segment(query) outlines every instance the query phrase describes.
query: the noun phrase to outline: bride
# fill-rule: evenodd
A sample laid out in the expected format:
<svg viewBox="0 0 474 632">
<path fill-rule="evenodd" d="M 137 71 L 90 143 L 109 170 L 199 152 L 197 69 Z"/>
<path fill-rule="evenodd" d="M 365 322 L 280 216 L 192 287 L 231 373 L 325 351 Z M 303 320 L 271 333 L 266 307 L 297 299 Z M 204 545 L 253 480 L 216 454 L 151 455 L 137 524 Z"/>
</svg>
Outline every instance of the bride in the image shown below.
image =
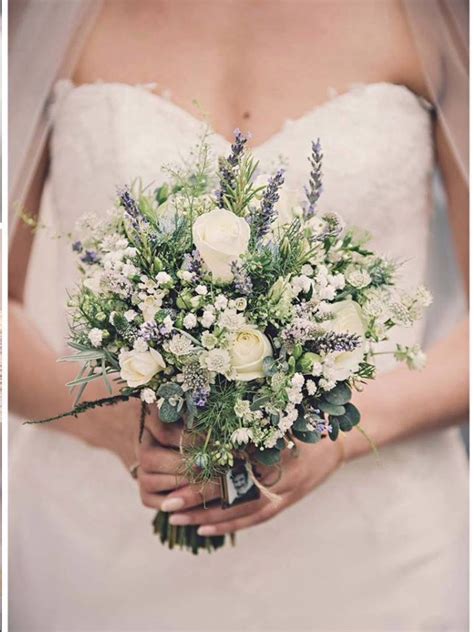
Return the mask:
<svg viewBox="0 0 474 632">
<path fill-rule="evenodd" d="M 379 447 L 378 461 L 358 432 L 346 436 L 343 454 L 332 442 L 301 446 L 301 455 L 284 469 L 279 486 L 285 501 L 276 507 L 261 499 L 227 510 L 202 508 L 202 494 L 187 485 L 176 488 L 175 436 L 150 415 L 146 445 L 137 447 L 136 404 L 126 404 L 46 427 L 10 427 L 10 629 L 17 631 L 293 630 L 401 632 L 467 629 L 467 460 L 456 426 L 467 412 L 467 324 L 462 321 L 428 350 L 427 368 L 417 374 L 381 364 L 383 374 L 357 398 L 365 430 Z M 261 0 L 108 0 L 103 5 L 83 45 L 70 81 L 58 82 L 50 112 L 52 131 L 46 151 L 38 162 L 23 206 L 49 228 L 35 233 L 18 224 L 10 247 L 10 407 L 17 419 L 48 417 L 71 406 L 65 383 L 71 378 L 70 366 L 56 363 L 56 356 L 64 354 L 66 289 L 76 282 L 67 240 L 53 236 L 67 233 L 80 215 L 109 207 L 117 186 L 141 176 L 146 182 L 160 181 L 162 166 L 186 155 L 200 130 L 199 113 L 193 100 L 210 116 L 215 133 L 210 141 L 215 155 L 226 152 L 234 127 L 253 131 L 252 148 L 265 170 L 279 154 L 288 158 L 287 182 L 301 188 L 308 177 L 307 153 L 310 140 L 320 136 L 325 152 L 323 206 L 372 231 L 376 248 L 405 263 L 401 272 L 407 286 L 416 286 L 425 276 L 431 215 L 431 178 L 437 164 L 443 174 L 459 262 L 467 270 L 467 189 L 455 143 L 430 104 L 439 92 L 427 83 L 402 3 L 394 0 L 319 1 Z M 238 546 L 196 558 L 163 548 L 152 534 L 150 522 L 157 507 L 172 513 L 175 524 L 201 524 L 206 534 L 238 533 Z M 420 342 L 424 325 L 396 335 L 405 345 Z M 444 59 L 439 58 L 433 74 L 437 89 L 446 81 Z M 137 480 L 129 475 L 138 461 Z M 91 387 L 90 400 L 101 392 Z"/>
</svg>

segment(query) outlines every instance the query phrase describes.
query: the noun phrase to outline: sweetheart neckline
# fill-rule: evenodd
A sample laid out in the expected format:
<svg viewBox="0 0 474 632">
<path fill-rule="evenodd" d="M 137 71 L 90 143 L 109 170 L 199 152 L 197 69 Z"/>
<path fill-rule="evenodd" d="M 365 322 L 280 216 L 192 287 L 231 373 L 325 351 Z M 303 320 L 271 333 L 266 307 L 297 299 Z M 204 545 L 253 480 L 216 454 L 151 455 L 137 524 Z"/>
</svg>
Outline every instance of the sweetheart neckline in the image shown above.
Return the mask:
<svg viewBox="0 0 474 632">
<path fill-rule="evenodd" d="M 391 90 L 400 90 L 415 99 L 422 109 L 426 110 L 433 107 L 428 101 L 402 84 L 380 81 L 382 82 L 356 83 L 344 92 L 339 93 L 316 105 L 294 118 L 286 117 L 275 132 L 257 145 L 249 147 L 253 153 L 259 152 L 266 148 L 270 143 L 283 134 L 289 124 L 301 124 L 310 119 L 318 113 L 343 101 L 347 98 L 358 93 L 365 93 L 369 90 L 383 88 L 387 88 Z M 78 84 L 69 79 L 57 83 L 66 83 L 70 86 L 68 93 L 77 93 L 83 89 L 100 88 L 117 88 L 135 91 L 139 94 L 146 94 L 154 99 L 159 103 L 166 106 L 192 123 L 203 124 L 202 120 L 185 108 L 177 104 L 172 99 L 153 91 L 156 85 L 152 83 L 146 84 L 130 84 L 122 82 L 104 82 L 100 80 Z M 209 123 L 209 129 L 212 135 L 227 146 L 232 142 L 221 133 L 216 131 Z"/>
</svg>

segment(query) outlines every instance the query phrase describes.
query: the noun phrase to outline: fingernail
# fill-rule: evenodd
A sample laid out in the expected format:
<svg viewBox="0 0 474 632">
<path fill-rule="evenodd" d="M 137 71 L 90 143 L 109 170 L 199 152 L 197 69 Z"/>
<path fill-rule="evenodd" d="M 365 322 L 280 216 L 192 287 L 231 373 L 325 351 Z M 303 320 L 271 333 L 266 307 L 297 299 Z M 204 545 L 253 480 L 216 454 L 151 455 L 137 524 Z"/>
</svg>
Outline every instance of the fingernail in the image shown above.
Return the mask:
<svg viewBox="0 0 474 632">
<path fill-rule="evenodd" d="M 165 512 L 170 512 L 182 509 L 185 503 L 182 498 L 169 498 L 164 501 L 161 506 L 161 510 Z"/>
<path fill-rule="evenodd" d="M 217 529 L 213 526 L 202 526 L 198 528 L 198 535 L 203 536 L 211 536 L 215 534 Z"/>
<path fill-rule="evenodd" d="M 179 526 L 182 525 L 186 525 L 190 523 L 190 517 L 185 514 L 174 514 L 170 516 L 169 520 L 170 524 Z"/>
</svg>

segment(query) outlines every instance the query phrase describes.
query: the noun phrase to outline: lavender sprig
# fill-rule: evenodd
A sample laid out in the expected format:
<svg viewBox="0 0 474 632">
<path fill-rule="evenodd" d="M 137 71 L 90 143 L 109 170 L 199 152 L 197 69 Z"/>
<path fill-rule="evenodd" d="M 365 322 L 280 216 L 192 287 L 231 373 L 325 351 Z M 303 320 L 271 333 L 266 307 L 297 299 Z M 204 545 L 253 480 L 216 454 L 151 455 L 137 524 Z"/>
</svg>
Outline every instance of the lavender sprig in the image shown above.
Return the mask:
<svg viewBox="0 0 474 632">
<path fill-rule="evenodd" d="M 224 207 L 225 196 L 227 191 L 233 188 L 235 181 L 237 168 L 244 152 L 245 146 L 251 135 L 245 135 L 238 128 L 233 131 L 235 139 L 231 146 L 231 153 L 227 158 L 221 157 L 218 163 L 218 175 L 220 184 L 220 188 L 216 193 L 216 200 L 217 204 L 220 208 Z"/>
<path fill-rule="evenodd" d="M 243 266 L 236 261 L 231 264 L 231 271 L 233 275 L 234 288 L 244 296 L 248 295 L 252 292 L 253 286 L 252 281 L 249 275 Z"/>
<path fill-rule="evenodd" d="M 358 335 L 346 333 L 342 333 L 328 332 L 318 337 L 309 343 L 310 351 L 317 353 L 322 352 L 326 353 L 337 352 L 349 352 L 353 351 L 361 345 L 361 339 Z"/>
<path fill-rule="evenodd" d="M 280 169 L 269 180 L 261 201 L 260 209 L 256 210 L 250 218 L 250 223 L 253 230 L 253 237 L 256 242 L 260 241 L 270 230 L 271 226 L 277 215 L 276 205 L 280 197 L 279 190 L 284 182 L 284 170 Z"/>
<path fill-rule="evenodd" d="M 320 140 L 318 138 L 317 142 L 312 141 L 312 151 L 311 156 L 309 159 L 311 166 L 310 178 L 308 187 L 305 187 L 305 191 L 308 202 L 308 205 L 305 210 L 305 215 L 307 219 L 313 216 L 315 212 L 316 203 L 317 203 L 323 190 L 322 181 L 322 164 L 323 154 L 321 148 Z"/>
</svg>

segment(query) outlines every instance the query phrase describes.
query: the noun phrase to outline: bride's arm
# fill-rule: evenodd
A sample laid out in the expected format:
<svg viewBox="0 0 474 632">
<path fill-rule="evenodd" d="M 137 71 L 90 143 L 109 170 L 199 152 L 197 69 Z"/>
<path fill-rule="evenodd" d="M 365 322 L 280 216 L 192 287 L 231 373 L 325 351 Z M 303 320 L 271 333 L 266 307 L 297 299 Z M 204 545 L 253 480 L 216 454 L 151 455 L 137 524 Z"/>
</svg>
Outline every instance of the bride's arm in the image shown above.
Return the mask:
<svg viewBox="0 0 474 632">
<path fill-rule="evenodd" d="M 416 434 L 453 425 L 465 420 L 468 410 L 468 319 L 453 328 L 451 332 L 427 351 L 427 367 L 418 372 L 402 368 L 387 373 L 368 385 L 355 399 L 362 416 L 361 425 L 374 443 L 380 447 Z M 244 504 L 233 509 L 207 508 L 190 509 L 197 503 L 189 486 L 168 495 L 168 500 L 173 499 L 176 510 L 180 499 L 184 501 L 170 520 L 175 524 L 200 524 L 202 536 L 229 533 L 252 526 L 269 519 L 304 496 L 337 469 L 343 460 L 349 460 L 366 454 L 372 449 L 364 436 L 354 430 L 347 434 L 342 442 L 323 441 L 315 445 L 299 444 L 299 458 L 286 455 L 280 481 L 270 489 L 281 497 L 280 503 L 272 504 L 265 498 Z M 448 201 L 450 219 L 459 262 L 467 288 L 468 268 L 468 190 L 441 132 L 437 130 L 437 145 L 439 164 L 443 175 Z M 164 505 L 161 497 L 153 506 L 159 508 Z M 167 503 L 171 510 L 174 503 Z"/>
<path fill-rule="evenodd" d="M 9 313 L 9 404 L 12 411 L 27 419 L 44 418 L 71 409 L 74 400 L 64 385 L 77 373 L 77 368 L 67 363 L 58 363 L 55 353 L 44 340 L 34 323 L 28 316 L 24 308 L 24 290 L 34 233 L 20 221 L 10 246 Z M 70 418 L 44 426 L 45 431 L 50 428 L 73 435 L 94 446 L 106 448 L 117 454 L 128 467 L 135 461 L 136 438 L 139 412 L 137 402 L 131 402 L 109 409 L 101 409 L 83 415 L 78 419 Z M 24 206 L 31 215 L 38 215 L 39 202 L 47 170 L 47 155 L 42 158 Z M 89 384 L 86 394 L 88 399 L 106 396 L 106 392 L 102 384 Z M 26 426 L 21 432 L 29 432 Z"/>
</svg>

